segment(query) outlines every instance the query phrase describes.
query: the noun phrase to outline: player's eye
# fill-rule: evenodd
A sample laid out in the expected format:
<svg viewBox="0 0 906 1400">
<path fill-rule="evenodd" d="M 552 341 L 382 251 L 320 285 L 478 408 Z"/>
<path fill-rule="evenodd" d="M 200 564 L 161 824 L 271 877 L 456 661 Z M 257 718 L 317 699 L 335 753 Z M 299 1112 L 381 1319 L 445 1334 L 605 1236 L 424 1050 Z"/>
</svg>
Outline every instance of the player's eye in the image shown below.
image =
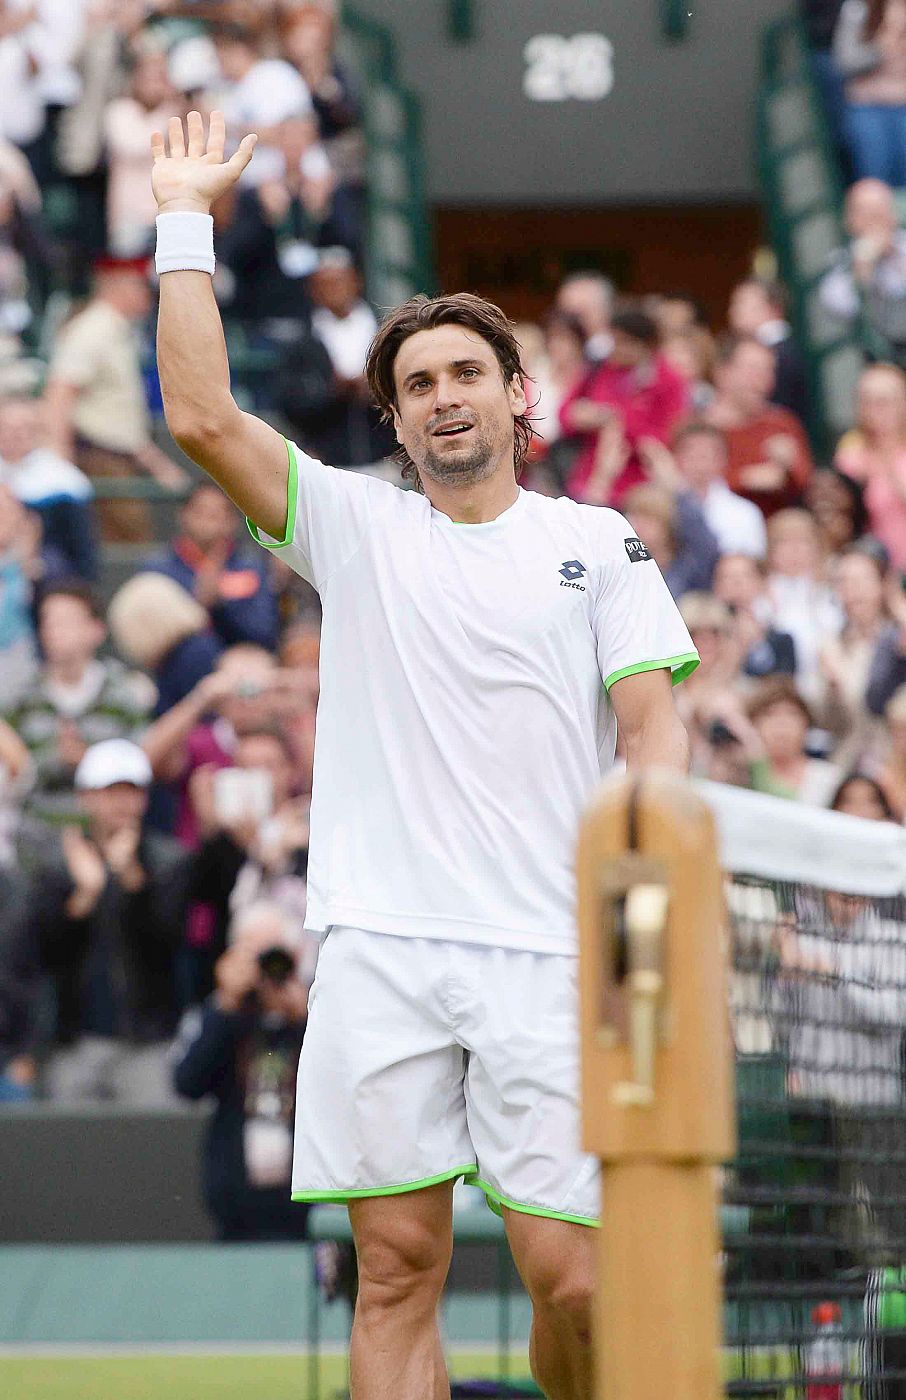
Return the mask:
<svg viewBox="0 0 906 1400">
<path fill-rule="evenodd" d="M 461 371 L 461 377 L 477 377 L 478 373 L 477 369 L 468 366 Z"/>
</svg>

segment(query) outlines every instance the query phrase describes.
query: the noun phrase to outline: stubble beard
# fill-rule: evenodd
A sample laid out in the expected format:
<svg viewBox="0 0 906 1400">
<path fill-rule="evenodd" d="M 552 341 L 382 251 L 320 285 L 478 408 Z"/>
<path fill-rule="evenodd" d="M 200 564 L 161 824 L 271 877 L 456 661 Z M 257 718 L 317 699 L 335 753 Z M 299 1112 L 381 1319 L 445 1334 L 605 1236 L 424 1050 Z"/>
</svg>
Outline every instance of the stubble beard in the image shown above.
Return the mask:
<svg viewBox="0 0 906 1400">
<path fill-rule="evenodd" d="M 497 465 L 491 440 L 484 433 L 476 432 L 476 441 L 467 455 L 437 453 L 427 442 L 422 460 L 416 463 L 419 474 L 441 485 L 473 485 L 484 481 L 494 474 Z"/>
</svg>

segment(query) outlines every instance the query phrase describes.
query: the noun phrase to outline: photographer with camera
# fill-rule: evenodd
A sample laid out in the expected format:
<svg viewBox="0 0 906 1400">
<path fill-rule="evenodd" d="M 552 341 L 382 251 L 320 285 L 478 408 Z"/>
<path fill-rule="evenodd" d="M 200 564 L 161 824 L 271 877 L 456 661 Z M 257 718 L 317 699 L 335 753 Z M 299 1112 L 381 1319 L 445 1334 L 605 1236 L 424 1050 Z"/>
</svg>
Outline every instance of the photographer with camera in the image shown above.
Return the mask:
<svg viewBox="0 0 906 1400">
<path fill-rule="evenodd" d="M 308 993 L 298 974 L 298 940 L 291 935 L 290 921 L 279 906 L 263 901 L 249 906 L 232 920 L 229 946 L 216 963 L 214 992 L 200 1009 L 190 1012 L 184 1020 L 173 1080 L 178 1093 L 195 1101 L 211 1094 L 217 1101 L 204 1146 L 203 1179 L 205 1200 L 222 1241 L 261 1241 L 304 1238 L 308 1208 L 291 1203 L 290 1189 L 296 1069 L 306 1024 Z"/>
</svg>

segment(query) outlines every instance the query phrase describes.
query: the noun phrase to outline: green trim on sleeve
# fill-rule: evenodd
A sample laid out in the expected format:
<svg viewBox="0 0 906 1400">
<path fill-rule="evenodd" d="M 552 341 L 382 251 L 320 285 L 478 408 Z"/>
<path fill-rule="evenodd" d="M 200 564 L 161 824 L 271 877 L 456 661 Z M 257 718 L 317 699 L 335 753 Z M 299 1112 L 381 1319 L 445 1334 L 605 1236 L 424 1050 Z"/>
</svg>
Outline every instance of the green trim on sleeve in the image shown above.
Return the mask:
<svg viewBox="0 0 906 1400">
<path fill-rule="evenodd" d="M 503 1196 L 481 1178 L 476 1178 L 467 1184 L 480 1188 L 485 1194 L 488 1206 L 496 1215 L 502 1215 L 502 1206 L 515 1212 L 577 1224 L 599 1229 L 600 1221 L 595 1218 L 560 1212 L 517 1202 Z"/>
<path fill-rule="evenodd" d="M 295 533 L 298 493 L 298 467 L 294 448 L 288 439 L 284 438 L 288 460 L 286 524 L 284 538 L 279 541 L 269 541 L 262 538 L 256 525 L 246 516 L 246 524 L 253 539 L 263 548 L 273 550 L 282 548 L 292 543 Z"/>
<path fill-rule="evenodd" d="M 676 685 L 689 676 L 700 665 L 700 658 L 695 651 L 668 658 L 637 663 L 618 670 L 610 674 L 603 682 L 608 692 L 614 683 L 628 676 L 660 669 L 670 669 L 672 684 Z"/>
<path fill-rule="evenodd" d="M 292 1192 L 292 1201 L 309 1203 L 324 1202 L 343 1203 L 350 1200 L 396 1195 L 423 1189 L 446 1181 L 476 1176 L 478 1168 L 473 1163 L 442 1172 L 434 1176 L 400 1184 L 360 1189 L 330 1191 Z"/>
</svg>

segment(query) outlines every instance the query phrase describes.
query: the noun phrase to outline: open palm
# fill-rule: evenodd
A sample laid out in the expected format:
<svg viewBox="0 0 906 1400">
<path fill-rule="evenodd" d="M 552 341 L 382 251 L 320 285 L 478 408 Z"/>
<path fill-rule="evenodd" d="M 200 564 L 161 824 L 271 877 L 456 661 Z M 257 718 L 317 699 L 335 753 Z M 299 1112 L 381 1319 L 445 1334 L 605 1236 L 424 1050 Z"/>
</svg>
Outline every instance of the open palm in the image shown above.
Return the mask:
<svg viewBox="0 0 906 1400">
<path fill-rule="evenodd" d="M 181 118 L 175 117 L 168 122 L 167 139 L 160 133 L 153 133 L 151 145 L 153 158 L 152 187 L 161 212 L 193 211 L 208 212 L 215 200 L 237 181 L 251 159 L 257 139 L 256 135 L 246 135 L 230 160 L 224 160 L 225 122 L 222 112 L 212 111 L 206 140 L 202 115 L 194 110 L 187 115 L 185 132 Z"/>
</svg>

